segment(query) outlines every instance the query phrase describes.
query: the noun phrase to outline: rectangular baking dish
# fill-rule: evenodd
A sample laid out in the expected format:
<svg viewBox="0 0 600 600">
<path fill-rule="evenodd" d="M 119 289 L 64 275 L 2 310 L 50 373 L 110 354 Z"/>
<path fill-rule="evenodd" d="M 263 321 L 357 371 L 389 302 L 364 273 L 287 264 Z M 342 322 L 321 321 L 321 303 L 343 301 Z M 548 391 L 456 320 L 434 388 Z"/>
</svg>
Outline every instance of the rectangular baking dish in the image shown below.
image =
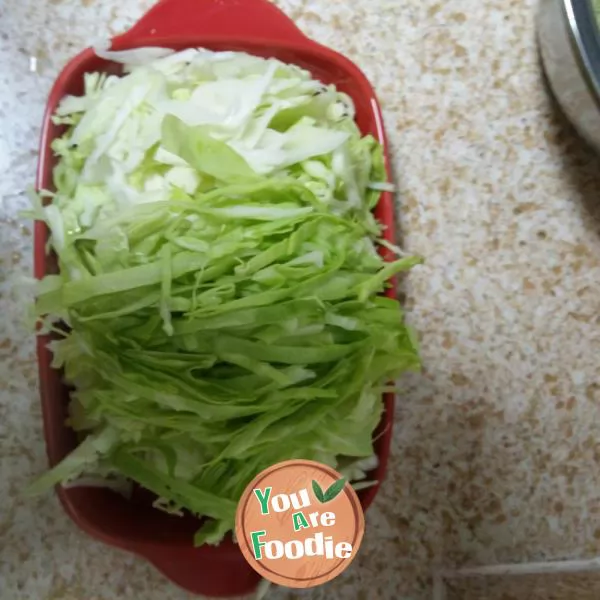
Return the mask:
<svg viewBox="0 0 600 600">
<path fill-rule="evenodd" d="M 112 40 L 112 50 L 122 50 L 146 46 L 159 46 L 180 50 L 191 47 L 203 47 L 215 50 L 237 50 L 296 64 L 310 71 L 314 77 L 350 95 L 356 106 L 356 119 L 362 134 L 371 134 L 383 144 L 389 178 L 389 155 L 380 109 L 372 87 L 362 72 L 347 58 L 307 38 L 288 17 L 266 0 L 161 0 L 128 31 Z M 252 592 L 260 577 L 246 562 L 238 548 L 230 538 L 218 546 L 194 548 L 192 541 L 199 519 L 168 515 L 153 508 L 143 493 L 129 501 L 108 489 L 82 488 L 65 489 L 58 485 L 57 492 L 67 513 L 80 528 L 95 538 L 113 546 L 136 553 L 149 561 L 169 579 L 190 592 L 217 597 L 224 597 Z M 51 368 L 51 354 L 47 347 L 49 336 L 38 336 L 37 347 L 45 438 L 50 466 L 54 466 L 78 444 L 75 435 L 65 424 L 69 395 L 61 373 Z M 49 144 L 64 131 L 50 119 L 63 95 L 83 93 L 83 74 L 92 71 L 118 72 L 118 66 L 98 57 L 89 47 L 69 62 L 55 82 L 48 99 L 41 134 L 37 180 L 37 189 L 53 189 L 52 170 L 56 162 Z M 385 398 L 385 410 L 376 434 L 375 449 L 380 463 L 368 478 L 382 482 L 386 468 L 392 431 L 394 397 L 389 393 Z M 55 258 L 45 252 L 49 232 L 43 222 L 35 224 L 35 275 L 38 279 L 57 270 Z M 393 197 L 389 192 L 383 192 L 375 214 L 385 227 L 385 238 L 394 243 Z M 364 510 L 374 501 L 379 485 L 358 493 Z M 388 294 L 394 296 L 393 287 Z"/>
</svg>

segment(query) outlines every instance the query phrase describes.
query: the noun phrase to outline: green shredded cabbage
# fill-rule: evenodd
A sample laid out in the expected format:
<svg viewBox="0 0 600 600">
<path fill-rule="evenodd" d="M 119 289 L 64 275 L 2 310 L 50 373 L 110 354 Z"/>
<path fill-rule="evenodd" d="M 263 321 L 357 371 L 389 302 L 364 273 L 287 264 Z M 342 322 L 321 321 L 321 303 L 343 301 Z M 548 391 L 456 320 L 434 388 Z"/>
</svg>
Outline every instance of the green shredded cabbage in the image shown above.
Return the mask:
<svg viewBox="0 0 600 600">
<path fill-rule="evenodd" d="M 397 261 L 385 263 L 376 251 L 381 228 L 370 213 L 387 184 L 381 146 L 370 136 L 362 137 L 355 123 L 351 99 L 295 66 L 238 53 L 191 50 L 175 53 L 158 49 L 144 55 L 143 48 L 134 54 L 102 52 L 103 56 L 126 63 L 124 77 L 86 74 L 83 96 L 63 98 L 55 119 L 69 128 L 52 146 L 59 160 L 54 172 L 55 191 L 44 208 L 38 203 L 36 213 L 51 229 L 51 246 L 58 256 L 60 273 L 40 281 L 35 310 L 45 324 L 62 320 L 70 330 L 52 344 L 53 364 L 73 386 L 68 424 L 85 438 L 79 447 L 30 487 L 35 494 L 57 484 L 98 477 L 125 477 L 157 494 L 157 507 L 177 514 L 184 510 L 209 518 L 196 535 L 195 544 L 217 544 L 234 526 L 236 504 L 248 482 L 260 471 L 283 459 L 314 459 L 338 469 L 359 487 L 375 464 L 372 437 L 383 411 L 382 394 L 389 380 L 420 366 L 413 334 L 405 327 L 399 302 L 382 296 L 388 279 L 420 262 L 418 258 L 399 256 Z"/>
</svg>

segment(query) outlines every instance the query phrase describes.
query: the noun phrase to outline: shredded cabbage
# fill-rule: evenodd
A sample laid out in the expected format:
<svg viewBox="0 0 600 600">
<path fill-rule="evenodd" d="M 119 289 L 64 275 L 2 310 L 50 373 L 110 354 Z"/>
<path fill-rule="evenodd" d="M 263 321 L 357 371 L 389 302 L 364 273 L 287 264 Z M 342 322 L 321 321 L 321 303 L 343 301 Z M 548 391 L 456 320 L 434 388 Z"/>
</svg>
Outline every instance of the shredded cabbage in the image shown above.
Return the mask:
<svg viewBox="0 0 600 600">
<path fill-rule="evenodd" d="M 53 364 L 73 386 L 68 424 L 85 438 L 79 447 L 31 486 L 36 494 L 58 483 L 129 479 L 157 494 L 156 507 L 178 515 L 183 509 L 208 518 L 195 537 L 195 544 L 218 543 L 234 526 L 236 503 L 246 485 L 259 471 L 279 461 L 294 458 L 317 460 L 340 470 L 351 480 L 359 483 L 376 464 L 371 437 L 383 414 L 382 394 L 387 381 L 420 365 L 414 337 L 404 324 L 399 302 L 381 296 L 388 279 L 420 262 L 386 243 L 400 258 L 386 264 L 375 250 L 381 231 L 371 212 L 387 184 L 381 146 L 370 136 L 362 137 L 354 121 L 354 108 L 350 98 L 296 66 L 239 53 L 193 49 L 175 53 L 161 49 L 140 49 L 128 52 L 99 51 L 100 56 L 124 63 L 124 77 L 86 73 L 82 97 L 65 96 L 54 117 L 68 129 L 51 145 L 59 160 L 54 172 L 55 191 L 44 208 L 38 201 L 35 215 L 48 224 L 61 271 L 40 281 L 35 310 L 46 326 L 61 319 L 69 330 L 52 343 Z"/>
</svg>

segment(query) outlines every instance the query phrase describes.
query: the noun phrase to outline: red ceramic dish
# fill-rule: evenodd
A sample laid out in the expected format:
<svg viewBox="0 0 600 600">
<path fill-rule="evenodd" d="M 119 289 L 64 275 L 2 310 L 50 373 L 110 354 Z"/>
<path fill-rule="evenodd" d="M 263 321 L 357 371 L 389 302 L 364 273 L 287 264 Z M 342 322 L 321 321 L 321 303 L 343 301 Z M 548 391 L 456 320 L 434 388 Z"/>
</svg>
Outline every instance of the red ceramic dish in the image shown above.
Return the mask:
<svg viewBox="0 0 600 600">
<path fill-rule="evenodd" d="M 363 134 L 372 134 L 384 145 L 389 176 L 389 158 L 380 110 L 372 87 L 362 72 L 348 59 L 304 36 L 292 21 L 266 0 L 161 0 L 129 31 L 113 39 L 112 49 L 121 50 L 147 46 L 161 46 L 180 50 L 190 47 L 204 47 L 216 50 L 237 50 L 296 64 L 310 71 L 314 77 L 326 83 L 332 83 L 351 96 L 356 105 L 357 122 Z M 198 519 L 170 516 L 152 508 L 143 497 L 129 501 L 108 490 L 87 488 L 65 489 L 59 486 L 57 492 L 67 513 L 84 531 L 107 544 L 137 553 L 149 561 L 172 581 L 193 593 L 221 597 L 252 592 L 260 577 L 246 562 L 236 545 L 229 539 L 217 547 L 192 547 L 192 536 L 198 525 Z M 75 434 L 65 425 L 69 391 L 62 381 L 60 373 L 50 367 L 51 355 L 46 346 L 48 336 L 39 336 L 37 344 L 45 436 L 50 465 L 55 465 L 77 445 Z M 64 69 L 53 86 L 47 104 L 42 130 L 37 178 L 37 188 L 52 189 L 52 171 L 55 161 L 50 148 L 51 141 L 63 132 L 50 119 L 62 97 L 67 94 L 81 94 L 84 72 L 114 70 L 116 65 L 99 58 L 88 48 L 73 59 Z M 380 465 L 368 477 L 380 481 L 384 476 L 389 453 L 393 415 L 393 395 L 386 395 L 384 416 L 378 428 L 375 446 Z M 43 223 L 37 222 L 35 228 L 35 274 L 38 279 L 56 269 L 55 260 L 44 253 L 49 231 Z M 394 240 L 393 200 L 391 194 L 383 193 L 375 214 L 386 227 L 385 236 L 390 242 Z M 358 494 L 365 509 L 371 504 L 378 490 L 377 485 Z"/>
</svg>

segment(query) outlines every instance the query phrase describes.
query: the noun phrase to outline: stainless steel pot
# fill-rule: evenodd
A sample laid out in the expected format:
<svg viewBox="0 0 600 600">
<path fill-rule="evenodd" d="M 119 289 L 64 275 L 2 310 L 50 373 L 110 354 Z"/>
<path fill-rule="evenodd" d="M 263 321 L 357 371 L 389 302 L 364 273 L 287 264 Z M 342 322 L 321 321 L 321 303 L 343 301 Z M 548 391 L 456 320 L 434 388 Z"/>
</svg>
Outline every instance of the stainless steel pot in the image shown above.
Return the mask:
<svg viewBox="0 0 600 600">
<path fill-rule="evenodd" d="M 591 0 L 541 0 L 538 17 L 538 31 L 541 54 L 547 76 L 554 93 L 567 116 L 583 136 L 600 152 L 600 35 Z"/>
</svg>

